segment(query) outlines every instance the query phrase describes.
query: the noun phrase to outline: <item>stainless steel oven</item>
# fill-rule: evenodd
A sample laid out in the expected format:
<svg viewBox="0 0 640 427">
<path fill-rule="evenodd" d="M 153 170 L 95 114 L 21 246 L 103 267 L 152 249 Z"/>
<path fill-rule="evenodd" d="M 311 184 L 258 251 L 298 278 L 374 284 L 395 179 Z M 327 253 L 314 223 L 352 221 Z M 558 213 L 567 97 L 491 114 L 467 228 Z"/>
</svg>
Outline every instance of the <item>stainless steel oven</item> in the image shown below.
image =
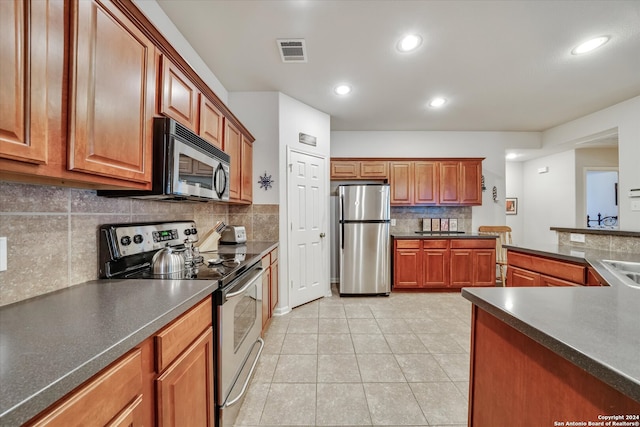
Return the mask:
<svg viewBox="0 0 640 427">
<path fill-rule="evenodd" d="M 217 370 L 217 405 L 219 426 L 230 426 L 234 424 L 246 390 L 263 348 L 264 343 L 260 336 L 262 325 L 262 280 L 263 270 L 259 261 L 230 284 L 219 290 L 215 298 L 217 317 L 216 356 Z"/>
</svg>

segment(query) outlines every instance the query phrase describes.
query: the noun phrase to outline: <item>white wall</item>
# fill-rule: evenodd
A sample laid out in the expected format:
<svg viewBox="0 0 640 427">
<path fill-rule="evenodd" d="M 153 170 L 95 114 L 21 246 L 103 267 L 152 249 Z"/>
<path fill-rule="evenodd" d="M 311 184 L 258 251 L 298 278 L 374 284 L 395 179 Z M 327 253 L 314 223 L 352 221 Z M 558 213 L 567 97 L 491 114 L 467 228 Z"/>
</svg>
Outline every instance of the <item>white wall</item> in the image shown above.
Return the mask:
<svg viewBox="0 0 640 427">
<path fill-rule="evenodd" d="M 631 199 L 627 196 L 631 188 L 640 188 L 640 126 L 640 95 L 623 102 L 556 127 L 543 132 L 543 147 L 551 147 L 560 145 L 611 129 L 617 128 L 618 132 L 619 176 L 619 190 L 621 196 L 619 202 L 620 229 L 630 231 L 640 231 L 640 211 L 631 211 Z"/>
<path fill-rule="evenodd" d="M 133 0 L 134 3 L 180 54 L 185 61 L 189 64 L 218 97 L 223 103 L 228 104 L 228 92 L 211 70 L 206 64 L 160 7 L 156 0 Z"/>
<path fill-rule="evenodd" d="M 279 92 L 279 177 L 280 175 L 279 191 L 281 195 L 287 195 L 287 184 L 288 166 L 287 157 L 289 150 L 293 149 L 326 158 L 325 165 L 325 191 L 326 207 L 327 214 L 320 220 L 328 234 L 330 229 L 329 218 L 329 168 L 330 146 L 330 116 Z M 280 274 L 279 301 L 276 313 L 281 314 L 291 310 L 288 304 L 289 298 L 289 265 L 287 228 L 288 224 L 288 206 L 286 198 L 282 196 L 280 206 L 280 252 L 287 255 L 280 257 Z M 327 285 L 326 293 L 330 293 L 329 278 L 329 251 L 330 239 L 323 239 L 325 259 L 319 260 L 325 275 L 323 282 Z M 299 136 L 300 132 L 316 137 L 317 146 L 310 146 L 299 142 Z"/>
<path fill-rule="evenodd" d="M 505 224 L 504 204 L 505 194 L 505 147 L 516 146 L 536 147 L 540 145 L 540 133 L 536 132 L 441 132 L 419 131 L 336 131 L 331 133 L 331 157 L 484 157 L 483 168 L 487 190 L 483 194 L 483 205 L 472 208 L 472 229 L 476 230 L 479 225 L 498 225 Z M 498 201 L 494 203 L 492 196 L 492 186 L 496 186 L 498 194 Z"/>
<path fill-rule="evenodd" d="M 506 225 L 512 228 L 512 239 L 514 244 L 522 243 L 524 236 L 524 221 L 523 223 L 524 214 L 522 202 L 524 201 L 523 165 L 522 162 L 510 162 L 506 162 L 505 172 L 506 192 L 506 197 L 518 199 L 518 207 L 516 215 L 506 215 Z"/>
<path fill-rule="evenodd" d="M 229 106 L 238 118 L 252 134 L 256 139 L 253 148 L 253 204 L 279 204 L 281 199 L 279 185 L 281 178 L 279 164 L 279 92 L 229 92 Z M 260 187 L 258 180 L 265 172 L 275 181 L 272 188 L 266 190 Z"/>
<path fill-rule="evenodd" d="M 570 150 L 525 162 L 523 166 L 522 176 L 523 184 L 523 197 L 519 200 L 519 210 L 523 216 L 523 240 L 527 245 L 557 244 L 556 232 L 550 230 L 550 227 L 575 227 L 575 168 L 575 150 Z M 548 167 L 548 173 L 538 173 L 538 169 Z"/>
</svg>

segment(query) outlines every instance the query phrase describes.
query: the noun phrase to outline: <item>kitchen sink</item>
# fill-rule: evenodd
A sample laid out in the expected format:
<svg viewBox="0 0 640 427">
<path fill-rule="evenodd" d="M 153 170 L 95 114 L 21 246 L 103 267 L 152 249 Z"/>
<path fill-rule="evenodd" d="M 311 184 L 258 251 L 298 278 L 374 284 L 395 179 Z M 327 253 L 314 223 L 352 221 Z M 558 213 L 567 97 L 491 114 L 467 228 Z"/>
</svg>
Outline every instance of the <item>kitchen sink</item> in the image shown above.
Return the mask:
<svg viewBox="0 0 640 427">
<path fill-rule="evenodd" d="M 640 262 L 634 262 L 611 260 L 603 260 L 602 263 L 612 271 L 618 274 L 626 277 L 632 281 L 636 285 L 640 285 Z"/>
</svg>

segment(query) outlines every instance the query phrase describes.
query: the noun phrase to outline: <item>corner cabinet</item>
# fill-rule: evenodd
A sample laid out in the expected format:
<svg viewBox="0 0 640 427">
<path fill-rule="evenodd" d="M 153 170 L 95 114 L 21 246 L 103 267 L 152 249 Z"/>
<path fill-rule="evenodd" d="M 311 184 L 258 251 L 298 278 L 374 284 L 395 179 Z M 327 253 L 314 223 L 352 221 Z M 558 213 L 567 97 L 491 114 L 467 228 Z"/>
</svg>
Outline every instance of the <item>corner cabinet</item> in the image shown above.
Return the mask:
<svg viewBox="0 0 640 427">
<path fill-rule="evenodd" d="M 90 1 L 78 0 L 72 4 L 70 88 L 70 113 L 68 169 L 144 183 L 151 183 L 152 127 L 154 113 L 156 76 L 155 61 L 155 45 L 110 2 L 94 0 Z"/>
</svg>

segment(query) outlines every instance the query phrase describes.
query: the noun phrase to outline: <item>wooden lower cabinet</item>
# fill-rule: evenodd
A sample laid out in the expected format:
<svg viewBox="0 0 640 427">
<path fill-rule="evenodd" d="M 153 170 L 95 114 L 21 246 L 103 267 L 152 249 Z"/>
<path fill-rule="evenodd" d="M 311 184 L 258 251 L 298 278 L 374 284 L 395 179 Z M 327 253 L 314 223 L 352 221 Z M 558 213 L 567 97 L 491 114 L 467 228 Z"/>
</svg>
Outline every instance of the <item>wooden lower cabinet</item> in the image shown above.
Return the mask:
<svg viewBox="0 0 640 427">
<path fill-rule="evenodd" d="M 507 286 L 519 287 L 534 286 L 550 286 L 554 287 L 565 286 L 582 286 L 586 285 L 595 286 L 599 286 L 603 285 L 603 281 L 597 276 L 593 270 L 584 265 L 557 259 L 519 252 L 512 250 L 508 250 L 507 255 Z"/>
<path fill-rule="evenodd" d="M 142 426 L 143 415 L 141 402 L 143 398 L 142 361 L 142 352 L 138 349 L 134 349 L 129 353 L 87 382 L 77 390 L 46 411 L 34 421 L 26 424 L 30 427 L 65 427 L 73 425 L 122 425 L 119 420 L 126 419 L 135 420 L 134 426 Z"/>
<path fill-rule="evenodd" d="M 466 286 L 495 286 L 495 239 L 394 239 L 394 256 L 393 275 L 394 289 L 459 288 Z"/>
<path fill-rule="evenodd" d="M 640 414 L 640 404 L 600 380 L 502 321 L 474 305 L 472 310 L 471 369 L 469 388 L 469 416 L 468 425 L 472 427 L 499 426 L 515 426 L 528 427 L 553 426 L 565 421 L 597 422 L 599 415 L 628 414 Z"/>
<path fill-rule="evenodd" d="M 157 400 L 157 425 L 163 427 L 200 426 L 207 427 L 214 427 L 215 414 L 213 388 L 214 370 L 213 359 L 213 331 L 209 326 L 200 336 L 176 361 L 172 363 L 162 375 L 156 380 Z"/>
<path fill-rule="evenodd" d="M 264 270 L 262 281 L 262 333 L 264 334 L 268 327 L 274 311 L 276 309 L 278 301 L 278 283 L 279 278 L 278 269 L 278 248 L 276 248 L 262 258 L 262 267 Z"/>
<path fill-rule="evenodd" d="M 30 427 L 106 426 L 113 427 L 174 426 L 214 426 L 215 419 L 214 396 L 214 361 L 213 357 L 212 298 L 208 297 L 156 333 L 146 339 L 132 350 L 46 410 L 24 425 Z"/>
</svg>

